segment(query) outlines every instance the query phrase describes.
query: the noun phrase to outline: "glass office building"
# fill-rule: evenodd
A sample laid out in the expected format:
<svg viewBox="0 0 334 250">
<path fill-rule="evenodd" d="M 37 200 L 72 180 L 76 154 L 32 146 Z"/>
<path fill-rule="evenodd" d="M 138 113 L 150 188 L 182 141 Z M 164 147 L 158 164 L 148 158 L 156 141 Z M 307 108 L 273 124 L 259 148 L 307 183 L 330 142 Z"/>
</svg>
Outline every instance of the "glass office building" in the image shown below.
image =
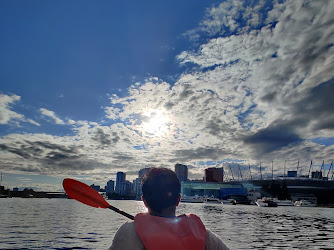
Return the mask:
<svg viewBox="0 0 334 250">
<path fill-rule="evenodd" d="M 198 195 L 201 196 L 206 196 L 211 197 L 212 195 L 216 198 L 221 198 L 220 195 L 220 189 L 223 188 L 243 188 L 243 185 L 238 183 L 216 183 L 212 182 L 192 181 L 185 181 L 181 182 L 181 195 L 192 196 Z"/>
</svg>

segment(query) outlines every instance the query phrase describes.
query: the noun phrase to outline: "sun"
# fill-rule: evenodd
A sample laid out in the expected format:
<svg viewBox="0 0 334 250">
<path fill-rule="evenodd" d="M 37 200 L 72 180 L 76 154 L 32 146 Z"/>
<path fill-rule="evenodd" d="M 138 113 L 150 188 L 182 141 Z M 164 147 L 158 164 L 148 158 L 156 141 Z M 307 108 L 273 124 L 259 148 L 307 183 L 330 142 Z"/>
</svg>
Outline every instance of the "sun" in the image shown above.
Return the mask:
<svg viewBox="0 0 334 250">
<path fill-rule="evenodd" d="M 142 125 L 142 128 L 144 132 L 152 136 L 158 137 L 162 137 L 163 136 L 169 132 L 170 121 L 167 115 L 163 112 L 160 110 L 150 110 L 145 114 Z"/>
</svg>

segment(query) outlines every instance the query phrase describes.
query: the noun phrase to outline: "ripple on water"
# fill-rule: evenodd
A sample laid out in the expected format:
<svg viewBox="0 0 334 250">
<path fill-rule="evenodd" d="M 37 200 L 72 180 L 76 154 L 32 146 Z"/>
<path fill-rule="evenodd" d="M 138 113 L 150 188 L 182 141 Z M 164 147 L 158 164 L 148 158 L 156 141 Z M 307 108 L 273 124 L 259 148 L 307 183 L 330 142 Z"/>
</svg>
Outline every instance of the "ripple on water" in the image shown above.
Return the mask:
<svg viewBox="0 0 334 250">
<path fill-rule="evenodd" d="M 119 227 L 128 219 L 109 210 L 92 208 L 81 204 L 73 200 L 61 199 L 32 199 L 26 200 L 13 198 L 0 204 L 0 211 L 4 211 L 0 216 L 0 249 L 106 249 L 111 245 L 113 237 Z M 300 209 L 296 207 L 282 208 L 259 208 L 255 206 L 226 206 L 219 204 L 191 204 L 181 203 L 177 210 L 179 214 L 184 213 L 195 213 L 201 218 L 206 226 L 216 233 L 233 249 L 333 249 L 334 241 L 334 216 L 333 209 L 310 208 Z M 132 214 L 142 212 L 146 210 L 142 202 L 134 201 L 110 201 L 111 204 Z"/>
</svg>

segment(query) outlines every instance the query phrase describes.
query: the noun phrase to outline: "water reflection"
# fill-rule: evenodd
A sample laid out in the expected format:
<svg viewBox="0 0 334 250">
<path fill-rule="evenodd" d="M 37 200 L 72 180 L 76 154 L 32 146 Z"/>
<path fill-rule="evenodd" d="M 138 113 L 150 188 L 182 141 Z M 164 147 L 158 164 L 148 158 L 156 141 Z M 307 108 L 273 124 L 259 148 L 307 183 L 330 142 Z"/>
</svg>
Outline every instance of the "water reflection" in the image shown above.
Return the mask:
<svg viewBox="0 0 334 250">
<path fill-rule="evenodd" d="M 107 209 L 98 209 L 83 205 L 73 200 L 59 199 L 14 199 L 1 200 L 0 207 L 1 214 L 0 243 L 0 249 L 36 248 L 61 249 L 105 249 L 109 247 L 116 231 L 128 219 Z M 298 208 L 294 207 L 282 208 L 261 208 L 254 206 L 226 206 L 219 204 L 191 204 L 181 203 L 177 210 L 178 214 L 185 213 L 194 213 L 201 217 L 205 225 L 223 238 L 224 242 L 233 249 L 289 249 L 293 248 L 330 249 L 334 246 L 334 216 L 333 209 L 317 208 Z M 139 212 L 147 211 L 142 202 L 136 201 L 109 201 L 112 205 L 122 209 L 127 212 L 134 215 Z"/>
</svg>

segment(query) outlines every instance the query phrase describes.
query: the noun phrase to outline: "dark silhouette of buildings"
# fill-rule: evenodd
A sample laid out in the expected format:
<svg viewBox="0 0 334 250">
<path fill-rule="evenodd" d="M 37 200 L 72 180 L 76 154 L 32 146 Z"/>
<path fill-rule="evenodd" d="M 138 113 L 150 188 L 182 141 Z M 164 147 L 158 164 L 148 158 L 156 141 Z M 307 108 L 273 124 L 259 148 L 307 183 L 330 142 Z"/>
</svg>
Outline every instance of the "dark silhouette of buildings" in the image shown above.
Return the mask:
<svg viewBox="0 0 334 250">
<path fill-rule="evenodd" d="M 180 164 L 176 164 L 175 167 L 175 172 L 177 176 L 181 182 L 183 181 L 187 181 L 188 179 L 188 167 L 186 165 Z"/>
<path fill-rule="evenodd" d="M 222 168 L 208 168 L 206 169 L 205 170 L 205 181 L 208 182 L 215 182 L 222 183 L 224 180 L 224 169 Z"/>
</svg>

